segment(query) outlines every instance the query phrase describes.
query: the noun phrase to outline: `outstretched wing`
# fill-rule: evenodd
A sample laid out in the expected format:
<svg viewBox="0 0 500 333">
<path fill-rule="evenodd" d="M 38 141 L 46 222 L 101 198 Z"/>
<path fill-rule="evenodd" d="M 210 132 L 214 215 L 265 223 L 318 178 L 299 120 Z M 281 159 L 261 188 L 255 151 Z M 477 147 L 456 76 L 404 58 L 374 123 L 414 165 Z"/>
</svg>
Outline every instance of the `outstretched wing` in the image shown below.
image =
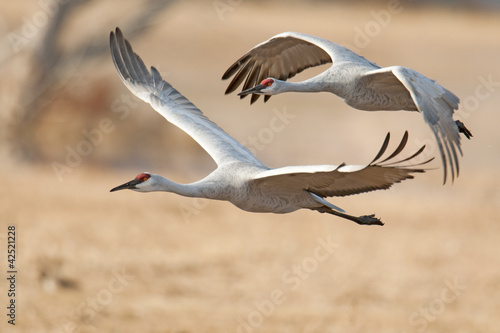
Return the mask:
<svg viewBox="0 0 500 333">
<path fill-rule="evenodd" d="M 399 92 L 403 89 L 409 92 L 417 108 L 422 114 L 424 119 L 431 129 L 435 137 L 439 148 L 444 170 L 444 184 L 447 178 L 448 163 L 451 171 L 452 181 L 459 173 L 459 166 L 457 150 L 462 155 L 459 129 L 453 118 L 454 110 L 458 109 L 459 98 L 455 95 L 434 81 L 411 69 L 398 66 L 393 66 L 368 72 L 364 76 L 369 79 L 369 88 L 381 92 Z"/>
<path fill-rule="evenodd" d="M 424 173 L 424 169 L 415 167 L 429 162 L 433 159 L 416 163 L 416 157 L 420 155 L 426 146 L 421 147 L 416 153 L 402 160 L 390 162 L 402 152 L 408 140 L 408 133 L 406 132 L 401 142 L 394 152 L 381 161 L 377 162 L 384 154 L 389 143 L 390 135 L 388 134 L 378 154 L 370 164 L 364 166 L 358 165 L 347 165 L 343 164 L 338 166 L 327 165 L 319 166 L 296 166 L 280 168 L 261 172 L 249 183 L 258 187 L 266 193 L 278 195 L 289 193 L 297 193 L 301 190 L 308 191 L 320 197 L 343 196 L 390 188 L 394 184 L 413 177 L 413 173 Z M 404 166 L 401 163 L 414 161 L 416 164 Z"/>
<path fill-rule="evenodd" d="M 235 75 L 224 93 L 228 94 L 236 90 L 245 80 L 242 91 L 256 86 L 264 79 L 270 77 L 282 80 L 286 80 L 308 68 L 332 62 L 335 57 L 333 53 L 329 51 L 333 45 L 342 48 L 342 47 L 320 38 L 304 34 L 291 32 L 279 34 L 253 48 L 239 59 L 225 71 L 222 77 L 223 81 Z M 253 94 L 251 98 L 251 104 L 259 98 L 259 94 Z M 265 96 L 266 101 L 272 96 Z"/>
<path fill-rule="evenodd" d="M 116 27 L 116 33 L 110 32 L 110 42 L 111 54 L 116 68 L 123 82 L 132 93 L 144 101 L 150 104 L 153 108 L 170 122 L 184 131 L 200 144 L 211 156 L 218 165 L 235 161 L 245 161 L 263 166 L 249 150 L 211 121 L 200 110 L 162 78 L 159 72 L 153 66 L 150 73 L 140 57 L 134 52 L 130 44 L 124 37 L 120 29 Z"/>
</svg>

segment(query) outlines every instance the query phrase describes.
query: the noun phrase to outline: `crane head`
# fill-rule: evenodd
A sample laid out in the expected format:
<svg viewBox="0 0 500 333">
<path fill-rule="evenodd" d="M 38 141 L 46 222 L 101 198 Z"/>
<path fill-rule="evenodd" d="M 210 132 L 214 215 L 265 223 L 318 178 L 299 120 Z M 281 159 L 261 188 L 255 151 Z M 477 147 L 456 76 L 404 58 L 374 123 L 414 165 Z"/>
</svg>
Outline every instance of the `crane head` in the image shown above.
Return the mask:
<svg viewBox="0 0 500 333">
<path fill-rule="evenodd" d="M 261 83 L 251 88 L 244 90 L 237 95 L 240 96 L 244 96 L 250 94 L 272 95 L 274 91 L 273 92 L 273 88 L 276 82 L 276 80 L 272 78 L 267 78 L 263 80 L 262 79 Z"/>
<path fill-rule="evenodd" d="M 142 173 L 138 175 L 134 178 L 134 179 L 128 182 L 114 188 L 109 191 L 112 192 L 120 190 L 129 189 L 139 191 L 146 189 L 146 188 L 151 177 L 151 174 L 147 173 Z"/>
</svg>

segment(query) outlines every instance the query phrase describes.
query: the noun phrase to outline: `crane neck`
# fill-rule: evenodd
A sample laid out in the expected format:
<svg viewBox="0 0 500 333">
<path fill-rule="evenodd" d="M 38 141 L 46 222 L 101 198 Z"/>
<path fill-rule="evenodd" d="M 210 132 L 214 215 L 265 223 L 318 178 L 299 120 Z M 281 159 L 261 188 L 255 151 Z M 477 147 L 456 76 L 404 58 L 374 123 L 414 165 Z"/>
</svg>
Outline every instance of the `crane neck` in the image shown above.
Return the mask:
<svg viewBox="0 0 500 333">
<path fill-rule="evenodd" d="M 194 187 L 189 184 L 183 184 L 177 183 L 163 177 L 159 177 L 158 180 L 158 185 L 154 187 L 156 188 L 153 190 L 158 191 L 163 191 L 170 192 L 187 197 L 196 197 L 196 192 Z"/>
<path fill-rule="evenodd" d="M 157 191 L 171 192 L 182 196 L 189 197 L 197 197 L 202 198 L 217 199 L 218 195 L 210 186 L 210 182 L 206 182 L 202 180 L 193 183 L 185 184 L 180 184 L 158 175 L 155 175 L 155 181 L 150 188 L 147 189 L 148 192 Z"/>
<path fill-rule="evenodd" d="M 321 86 L 319 82 L 308 82 L 309 80 L 305 81 L 295 82 L 283 81 L 282 80 L 280 87 L 282 92 L 316 92 L 321 91 Z"/>
<path fill-rule="evenodd" d="M 331 92 L 336 93 L 340 88 L 336 90 L 336 85 L 332 84 L 331 80 L 325 81 L 323 75 L 321 74 L 317 76 L 304 81 L 297 82 L 281 81 L 280 88 L 281 92 Z"/>
</svg>

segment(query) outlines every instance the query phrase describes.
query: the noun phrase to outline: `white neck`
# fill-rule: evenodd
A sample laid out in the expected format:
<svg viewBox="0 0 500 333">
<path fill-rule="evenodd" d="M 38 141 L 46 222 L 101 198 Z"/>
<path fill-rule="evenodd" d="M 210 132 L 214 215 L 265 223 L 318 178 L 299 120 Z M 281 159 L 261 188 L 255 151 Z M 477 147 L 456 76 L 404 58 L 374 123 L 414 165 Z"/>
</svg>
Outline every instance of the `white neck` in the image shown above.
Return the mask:
<svg viewBox="0 0 500 333">
<path fill-rule="evenodd" d="M 158 175 L 152 175 L 153 183 L 148 186 L 143 188 L 139 187 L 138 190 L 142 192 L 149 192 L 158 191 L 171 192 L 182 196 L 189 197 L 196 197 L 203 198 L 218 199 L 218 194 L 216 189 L 210 187 L 210 182 L 206 182 L 203 180 L 198 181 L 194 183 L 186 184 L 181 184 L 177 183 Z"/>
<path fill-rule="evenodd" d="M 160 176 L 157 175 L 156 182 L 152 188 L 152 191 L 163 191 L 175 193 L 182 196 L 191 197 L 196 197 L 199 191 L 196 186 L 192 186 L 191 184 L 180 184 Z"/>
<path fill-rule="evenodd" d="M 312 78 L 304 81 L 296 82 L 282 81 L 278 81 L 280 82 L 277 93 L 288 92 L 319 92 L 326 91 L 335 93 L 336 89 L 332 88 L 332 84 L 325 84 L 325 82 L 317 77 Z"/>
</svg>

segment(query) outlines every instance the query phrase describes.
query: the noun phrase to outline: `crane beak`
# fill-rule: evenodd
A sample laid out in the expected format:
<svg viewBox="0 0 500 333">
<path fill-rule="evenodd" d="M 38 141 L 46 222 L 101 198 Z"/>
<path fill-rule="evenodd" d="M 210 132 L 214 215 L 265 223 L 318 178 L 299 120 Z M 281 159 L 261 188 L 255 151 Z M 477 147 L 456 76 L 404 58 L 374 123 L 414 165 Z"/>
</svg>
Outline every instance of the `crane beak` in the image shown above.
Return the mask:
<svg viewBox="0 0 500 333">
<path fill-rule="evenodd" d="M 135 179 L 116 187 L 110 190 L 110 192 L 119 191 L 117 190 L 132 189 L 136 189 L 136 185 L 140 183 L 142 181 Z"/>
<path fill-rule="evenodd" d="M 267 86 L 260 84 L 252 88 L 247 89 L 239 93 L 238 96 L 243 96 L 251 94 L 262 94 L 261 90 L 267 87 Z"/>
</svg>

